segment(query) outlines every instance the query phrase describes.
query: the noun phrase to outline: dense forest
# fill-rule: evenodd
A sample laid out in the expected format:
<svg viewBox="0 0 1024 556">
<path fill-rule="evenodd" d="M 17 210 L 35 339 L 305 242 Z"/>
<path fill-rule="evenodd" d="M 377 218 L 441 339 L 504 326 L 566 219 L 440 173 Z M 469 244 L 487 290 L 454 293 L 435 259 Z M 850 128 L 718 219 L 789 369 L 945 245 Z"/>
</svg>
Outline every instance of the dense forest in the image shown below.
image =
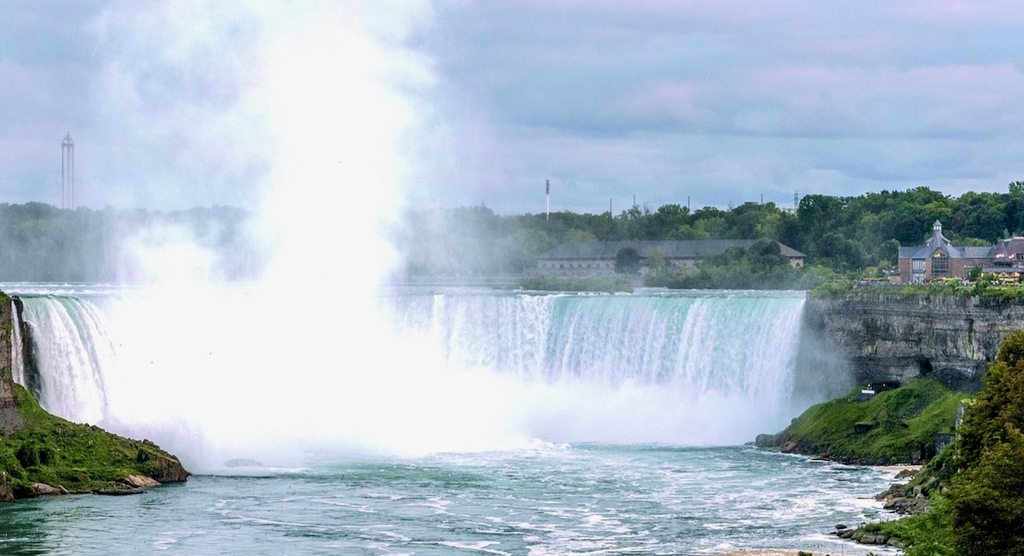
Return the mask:
<svg viewBox="0 0 1024 556">
<path fill-rule="evenodd" d="M 473 274 L 518 273 L 534 268 L 537 255 L 566 241 L 692 239 L 758 239 L 778 241 L 808 255 L 809 268 L 804 272 L 856 274 L 895 267 L 899 245 L 919 245 L 930 235 L 933 221 L 941 220 L 945 235 L 956 245 L 990 245 L 1010 235 L 1024 233 L 1024 182 L 1012 182 L 1006 193 L 968 193 L 954 198 L 925 187 L 847 197 L 804 195 L 795 211 L 772 204 L 747 203 L 728 210 L 706 207 L 692 211 L 676 203 L 655 208 L 634 206 L 616 215 L 563 212 L 502 216 L 483 206 L 409 213 L 407 227 L 397 241 L 407 256 L 409 274 Z M 736 253 L 734 260 L 744 258 Z"/>
</svg>

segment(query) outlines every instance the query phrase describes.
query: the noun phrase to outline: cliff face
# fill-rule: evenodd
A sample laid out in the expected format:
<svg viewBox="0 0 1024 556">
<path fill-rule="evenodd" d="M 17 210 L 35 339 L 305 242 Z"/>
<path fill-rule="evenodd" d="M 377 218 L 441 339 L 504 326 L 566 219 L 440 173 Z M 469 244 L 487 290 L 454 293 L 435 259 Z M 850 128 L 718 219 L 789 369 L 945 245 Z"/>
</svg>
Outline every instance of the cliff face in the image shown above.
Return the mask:
<svg viewBox="0 0 1024 556">
<path fill-rule="evenodd" d="M 19 423 L 18 415 L 13 394 L 13 382 L 11 350 L 13 335 L 12 301 L 0 293 L 0 355 L 5 355 L 0 357 L 0 433 L 8 432 L 14 429 Z"/>
<path fill-rule="evenodd" d="M 917 376 L 931 376 L 950 387 L 966 391 L 976 391 L 988 362 L 994 359 L 1003 338 L 1010 332 L 1024 327 L 1024 306 L 1011 302 L 990 299 L 936 296 L 892 295 L 873 293 L 855 293 L 839 299 L 808 299 L 805 305 L 805 322 L 809 329 L 820 332 L 823 347 L 846 360 L 857 383 L 897 382 L 904 383 Z"/>
</svg>

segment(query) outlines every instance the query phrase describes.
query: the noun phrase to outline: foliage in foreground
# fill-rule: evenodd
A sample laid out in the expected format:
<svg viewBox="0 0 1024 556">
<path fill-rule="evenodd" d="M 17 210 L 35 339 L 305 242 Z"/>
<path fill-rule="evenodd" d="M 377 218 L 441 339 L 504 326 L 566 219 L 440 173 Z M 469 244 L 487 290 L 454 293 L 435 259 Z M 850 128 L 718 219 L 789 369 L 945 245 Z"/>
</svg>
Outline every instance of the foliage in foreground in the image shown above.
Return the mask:
<svg viewBox="0 0 1024 556">
<path fill-rule="evenodd" d="M 36 490 L 32 485 L 39 483 L 65 488 L 68 492 L 83 492 L 118 487 L 121 480 L 130 475 L 143 475 L 166 481 L 185 480 L 179 461 L 151 442 L 127 439 L 107 432 L 95 426 L 73 423 L 46 412 L 29 392 L 19 385 L 15 385 L 14 391 L 18 412 L 23 424 L 10 434 L 0 433 L 0 491 L 6 490 L 17 498 L 34 495 Z"/>
<path fill-rule="evenodd" d="M 932 510 L 926 513 L 909 516 L 898 520 L 872 524 L 865 526 L 865 530 L 872 530 L 891 538 L 899 539 L 905 556 L 956 556 L 952 534 L 952 530 L 945 501 L 940 498 L 933 503 Z"/>
<path fill-rule="evenodd" d="M 951 390 L 931 379 L 916 379 L 901 387 L 879 393 L 867 401 L 859 401 L 859 388 L 852 391 L 845 397 L 812 406 L 772 439 L 776 446 L 791 442 L 796 452 L 823 455 L 833 460 L 849 463 L 876 465 L 925 462 L 935 456 L 935 438 L 938 433 L 952 433 L 958 406 L 968 396 Z"/>
<path fill-rule="evenodd" d="M 930 491 L 932 502 L 929 512 L 891 522 L 867 525 L 900 541 L 907 556 L 941 556 L 1024 555 L 1024 435 L 1021 431 L 1024 427 L 1024 331 L 1016 331 L 1005 338 L 995 361 L 989 366 L 982 389 L 968 409 L 953 449 L 939 466 L 934 459 L 910 485 L 934 477 L 949 489 L 937 488 Z"/>
<path fill-rule="evenodd" d="M 976 401 L 970 408 L 960 429 L 955 464 L 957 470 L 949 495 L 949 507 L 956 549 L 961 556 L 989 554 L 1024 555 L 1024 433 L 1024 350 L 1024 331 L 1017 331 L 1004 338 L 996 359 L 989 367 Z"/>
</svg>

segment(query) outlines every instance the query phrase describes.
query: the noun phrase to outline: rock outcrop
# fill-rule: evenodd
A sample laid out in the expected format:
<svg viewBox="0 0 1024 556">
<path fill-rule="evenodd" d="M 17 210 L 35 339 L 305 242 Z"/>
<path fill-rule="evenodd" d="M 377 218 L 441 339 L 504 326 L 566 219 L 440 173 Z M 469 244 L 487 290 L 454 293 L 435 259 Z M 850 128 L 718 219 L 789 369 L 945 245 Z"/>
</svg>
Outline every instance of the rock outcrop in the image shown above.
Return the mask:
<svg viewBox="0 0 1024 556">
<path fill-rule="evenodd" d="M 805 305 L 805 323 L 809 329 L 819 331 L 824 349 L 840 356 L 847 362 L 856 381 L 861 384 L 894 382 L 903 383 L 920 376 L 930 376 L 952 388 L 970 392 L 980 389 L 980 380 L 988 363 L 994 359 L 1001 341 L 1008 333 L 1024 327 L 1024 305 L 1012 300 L 971 297 L 884 294 L 873 292 L 856 292 L 840 298 L 808 299 Z"/>
<path fill-rule="evenodd" d="M 0 434 L 12 432 L 20 425 L 20 418 L 17 411 L 13 390 L 14 385 L 11 353 L 13 337 L 13 308 L 11 299 L 0 292 Z"/>
</svg>

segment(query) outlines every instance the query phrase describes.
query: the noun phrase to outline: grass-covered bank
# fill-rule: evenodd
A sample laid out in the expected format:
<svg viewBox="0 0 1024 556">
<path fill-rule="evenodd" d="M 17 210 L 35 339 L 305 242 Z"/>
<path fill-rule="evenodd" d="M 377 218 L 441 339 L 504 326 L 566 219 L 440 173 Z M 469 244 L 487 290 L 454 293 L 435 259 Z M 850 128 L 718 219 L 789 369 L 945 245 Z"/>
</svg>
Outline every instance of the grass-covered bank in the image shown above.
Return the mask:
<svg viewBox="0 0 1024 556">
<path fill-rule="evenodd" d="M 21 421 L 15 429 L 0 433 L 0 500 L 29 497 L 48 492 L 50 486 L 57 492 L 79 493 L 106 490 L 126 490 L 132 481 L 129 477 L 148 477 L 160 482 L 182 482 L 189 475 L 177 459 L 151 442 L 127 439 L 107 432 L 95 426 L 73 423 L 45 412 L 29 392 L 19 385 L 14 385 L 15 406 Z"/>
<path fill-rule="evenodd" d="M 824 457 L 838 462 L 868 465 L 881 465 L 905 463 L 922 463 L 935 456 L 936 435 L 953 433 L 958 406 L 969 396 L 951 390 L 931 379 L 917 379 L 901 387 L 881 392 L 866 400 L 862 401 L 859 387 L 841 398 L 812 406 L 777 435 L 760 435 L 757 443 L 762 446 L 778 446 L 786 451 Z"/>
</svg>

